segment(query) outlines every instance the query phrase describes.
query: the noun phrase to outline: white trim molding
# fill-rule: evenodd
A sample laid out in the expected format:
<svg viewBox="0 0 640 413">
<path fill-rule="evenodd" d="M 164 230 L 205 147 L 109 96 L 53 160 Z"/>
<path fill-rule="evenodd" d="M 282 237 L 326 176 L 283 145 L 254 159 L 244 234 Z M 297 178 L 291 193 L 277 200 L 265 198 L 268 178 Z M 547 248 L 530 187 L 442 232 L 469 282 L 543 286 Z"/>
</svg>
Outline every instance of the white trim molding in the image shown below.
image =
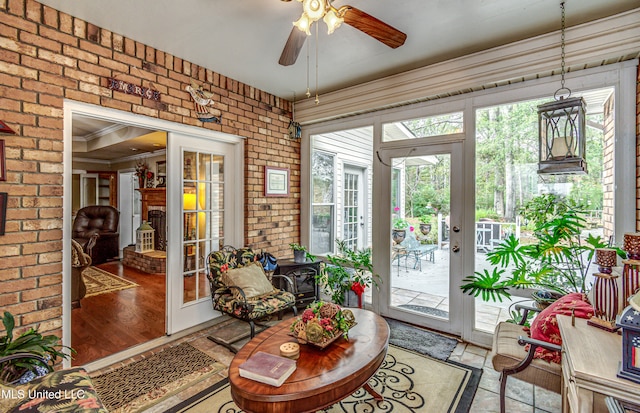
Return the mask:
<svg viewBox="0 0 640 413">
<path fill-rule="evenodd" d="M 378 110 L 502 85 L 552 75 L 560 69 L 559 47 L 560 43 L 560 30 L 550 33 L 402 73 L 321 95 L 319 105 L 310 99 L 296 103 L 296 120 L 304 125 Z M 566 29 L 566 60 L 568 71 L 575 71 L 640 57 L 640 8 Z"/>
</svg>

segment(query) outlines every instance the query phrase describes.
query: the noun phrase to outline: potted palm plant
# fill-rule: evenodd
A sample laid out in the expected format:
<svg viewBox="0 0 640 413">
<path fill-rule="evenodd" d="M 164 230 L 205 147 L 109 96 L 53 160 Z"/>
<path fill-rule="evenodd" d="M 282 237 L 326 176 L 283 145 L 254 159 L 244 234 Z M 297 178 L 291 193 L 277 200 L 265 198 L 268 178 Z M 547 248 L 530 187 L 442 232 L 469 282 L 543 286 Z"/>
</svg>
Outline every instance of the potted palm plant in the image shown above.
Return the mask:
<svg viewBox="0 0 640 413">
<path fill-rule="evenodd" d="M 350 248 L 345 241 L 336 239 L 338 250 L 338 255 L 328 255 L 326 258 L 328 262 L 323 268 L 317 279 L 318 283 L 321 287 L 323 292 L 329 296 L 334 303 L 342 305 L 351 304 L 347 294 L 352 294 L 356 296 L 358 300 L 358 306 L 362 308 L 362 295 L 365 289 L 370 287 L 378 285 L 379 276 L 373 272 L 372 253 L 370 248 L 361 249 L 361 250 Z"/>
<path fill-rule="evenodd" d="M 539 299 L 542 307 L 555 298 L 573 292 L 587 293 L 591 286 L 586 284 L 590 266 L 596 249 L 609 246 L 601 237 L 588 234 L 584 239 L 582 232 L 586 226 L 578 208 L 573 207 L 553 195 L 543 195 L 532 200 L 524 208 L 522 215 L 534 222 L 535 228 L 533 232 L 534 241 L 529 244 L 523 244 L 512 233 L 491 252 L 487 254 L 487 261 L 493 265 L 491 271 L 486 269 L 466 278 L 461 288 L 464 292 L 487 301 L 499 301 L 510 298 L 510 288 L 529 288 L 541 290 L 533 292 L 533 299 Z M 622 258 L 626 257 L 624 251 L 614 247 Z"/>
</svg>

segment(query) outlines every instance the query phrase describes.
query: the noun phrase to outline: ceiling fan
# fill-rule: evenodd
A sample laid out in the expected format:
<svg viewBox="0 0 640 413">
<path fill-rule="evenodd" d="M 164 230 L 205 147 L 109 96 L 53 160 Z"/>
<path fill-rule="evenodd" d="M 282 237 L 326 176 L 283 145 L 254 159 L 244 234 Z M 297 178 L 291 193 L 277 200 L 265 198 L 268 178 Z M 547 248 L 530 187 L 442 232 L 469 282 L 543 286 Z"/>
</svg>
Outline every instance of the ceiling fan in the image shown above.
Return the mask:
<svg viewBox="0 0 640 413">
<path fill-rule="evenodd" d="M 299 20 L 295 22 L 279 60 L 279 65 L 288 66 L 294 64 L 307 37 L 310 33 L 309 29 L 313 23 L 321 19 L 326 23 L 329 35 L 344 22 L 392 48 L 396 48 L 404 44 L 406 38 L 406 34 L 370 15 L 354 7 L 346 5 L 336 9 L 332 4 L 333 0 L 296 0 L 303 3 L 303 13 Z M 281 0 L 287 2 L 292 0 Z"/>
</svg>

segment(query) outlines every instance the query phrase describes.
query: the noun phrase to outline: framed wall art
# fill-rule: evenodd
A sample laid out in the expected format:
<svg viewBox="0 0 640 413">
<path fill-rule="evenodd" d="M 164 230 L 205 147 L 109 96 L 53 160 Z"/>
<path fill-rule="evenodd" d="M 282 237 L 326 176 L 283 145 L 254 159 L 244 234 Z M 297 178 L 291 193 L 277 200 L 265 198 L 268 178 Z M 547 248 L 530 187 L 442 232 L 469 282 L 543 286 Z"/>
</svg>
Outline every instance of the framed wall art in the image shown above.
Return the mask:
<svg viewBox="0 0 640 413">
<path fill-rule="evenodd" d="M 0 181 L 6 181 L 6 166 L 5 147 L 5 142 L 4 140 L 0 140 Z"/>
<path fill-rule="evenodd" d="M 283 168 L 265 167 L 265 196 L 280 196 L 284 197 L 289 195 L 289 169 Z"/>
<path fill-rule="evenodd" d="M 7 209 L 8 193 L 4 192 L 0 192 L 0 235 L 4 235 L 5 233 L 6 215 Z"/>
</svg>

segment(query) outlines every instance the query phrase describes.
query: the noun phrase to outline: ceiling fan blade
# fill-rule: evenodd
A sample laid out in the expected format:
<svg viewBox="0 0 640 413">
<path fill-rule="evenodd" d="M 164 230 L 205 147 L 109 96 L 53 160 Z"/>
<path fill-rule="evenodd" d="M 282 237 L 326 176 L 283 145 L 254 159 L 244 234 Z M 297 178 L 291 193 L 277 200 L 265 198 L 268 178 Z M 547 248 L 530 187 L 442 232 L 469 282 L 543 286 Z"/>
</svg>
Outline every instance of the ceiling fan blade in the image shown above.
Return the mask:
<svg viewBox="0 0 640 413">
<path fill-rule="evenodd" d="M 359 30 L 392 48 L 396 48 L 404 44 L 407 36 L 402 32 L 374 17 L 354 7 L 348 6 L 349 8 L 344 17 L 344 22 L 349 25 Z"/>
<path fill-rule="evenodd" d="M 281 55 L 279 60 L 279 64 L 284 66 L 288 66 L 294 64 L 297 59 L 301 49 L 305 42 L 307 35 L 303 32 L 294 26 L 288 38 Z"/>
</svg>

